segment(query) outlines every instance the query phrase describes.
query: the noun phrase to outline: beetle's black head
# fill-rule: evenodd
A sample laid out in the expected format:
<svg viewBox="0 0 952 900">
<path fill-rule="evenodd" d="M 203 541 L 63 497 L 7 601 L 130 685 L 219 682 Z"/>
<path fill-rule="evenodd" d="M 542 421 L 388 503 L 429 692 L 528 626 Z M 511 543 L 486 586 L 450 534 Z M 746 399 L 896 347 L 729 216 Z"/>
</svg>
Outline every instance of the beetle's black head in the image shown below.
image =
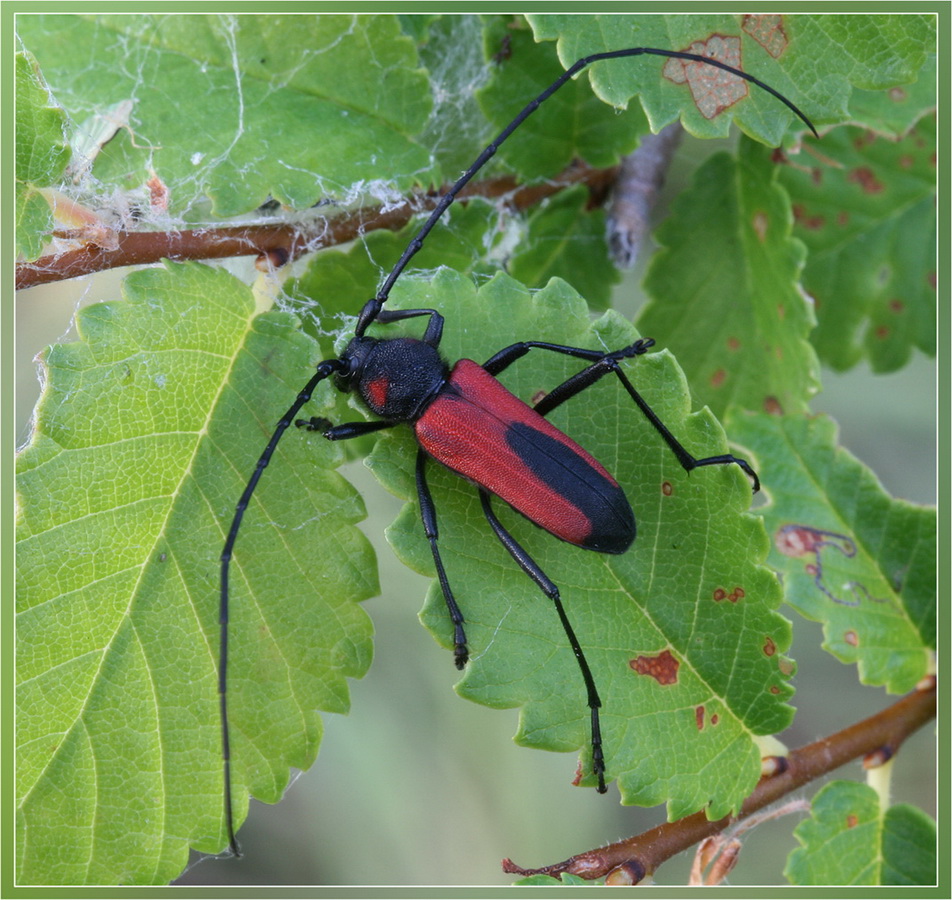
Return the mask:
<svg viewBox="0 0 952 900">
<path fill-rule="evenodd" d="M 356 391 L 370 411 L 387 420 L 398 422 L 414 422 L 443 386 L 448 375 L 448 367 L 435 348 L 425 342 L 412 338 L 379 339 L 364 337 L 355 337 L 341 356 L 341 361 L 347 368 L 337 376 L 338 387 L 345 391 Z"/>
</svg>

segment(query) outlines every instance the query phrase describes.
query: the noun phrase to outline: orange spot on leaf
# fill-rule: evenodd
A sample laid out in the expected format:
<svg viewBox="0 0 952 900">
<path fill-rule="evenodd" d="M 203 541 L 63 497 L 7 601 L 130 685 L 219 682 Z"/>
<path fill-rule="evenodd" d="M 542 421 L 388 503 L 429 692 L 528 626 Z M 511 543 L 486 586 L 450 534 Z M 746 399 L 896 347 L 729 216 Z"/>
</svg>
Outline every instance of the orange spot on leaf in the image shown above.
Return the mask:
<svg viewBox="0 0 952 900">
<path fill-rule="evenodd" d="M 852 630 L 849 630 L 844 633 L 844 639 L 846 643 L 852 646 L 858 646 L 860 641 L 856 632 Z"/>
<path fill-rule="evenodd" d="M 851 814 L 847 816 L 846 827 L 850 829 L 854 827 L 858 824 L 858 818 L 855 814 Z"/>
<path fill-rule="evenodd" d="M 673 492 L 673 485 L 669 482 L 665 481 L 662 485 L 662 492 L 664 496 L 671 496 Z"/>
<path fill-rule="evenodd" d="M 636 673 L 654 678 L 661 685 L 668 685 L 677 683 L 677 673 L 680 664 L 667 649 L 654 657 L 643 655 L 629 661 L 630 666 Z"/>
<path fill-rule="evenodd" d="M 727 345 L 728 349 L 735 352 L 740 349 L 741 344 L 738 338 L 732 336 L 727 339 Z"/>
<path fill-rule="evenodd" d="M 711 375 L 710 383 L 712 387 L 717 388 L 722 385 L 726 377 L 726 373 L 724 369 L 718 369 Z"/>
<path fill-rule="evenodd" d="M 705 707 L 702 705 L 696 707 L 695 713 L 696 717 L 696 724 L 698 731 L 703 730 L 704 724 Z"/>
<path fill-rule="evenodd" d="M 800 226 L 809 230 L 820 230 L 826 225 L 826 217 L 820 214 L 810 215 L 803 204 L 797 203 L 792 205 L 792 210 L 795 221 Z"/>
<path fill-rule="evenodd" d="M 875 173 L 868 167 L 862 166 L 851 170 L 847 176 L 847 180 L 853 183 L 858 184 L 865 193 L 872 194 L 881 193 L 885 188 L 884 184 L 876 178 Z"/>
<path fill-rule="evenodd" d="M 713 593 L 713 599 L 717 602 L 724 600 L 728 596 L 725 590 L 721 588 L 717 588 Z"/>
<path fill-rule="evenodd" d="M 776 415 L 782 415 L 783 411 L 782 406 L 777 398 L 773 396 L 766 396 L 763 405 L 766 413 Z"/>
<path fill-rule="evenodd" d="M 763 651 L 766 656 L 771 657 L 776 654 L 776 645 L 771 637 L 767 636 L 763 647 Z"/>
<path fill-rule="evenodd" d="M 899 314 L 903 312 L 905 308 L 905 305 L 903 301 L 897 298 L 893 298 L 889 303 L 889 308 L 893 313 Z"/>
<path fill-rule="evenodd" d="M 696 106 L 705 118 L 712 119 L 725 109 L 747 96 L 748 90 L 745 80 L 717 68 L 688 60 L 669 59 L 663 69 L 663 76 L 677 84 L 688 83 Z M 714 34 L 705 41 L 696 41 L 684 51 L 714 59 L 736 68 L 741 69 L 741 44 L 739 38 Z"/>
</svg>

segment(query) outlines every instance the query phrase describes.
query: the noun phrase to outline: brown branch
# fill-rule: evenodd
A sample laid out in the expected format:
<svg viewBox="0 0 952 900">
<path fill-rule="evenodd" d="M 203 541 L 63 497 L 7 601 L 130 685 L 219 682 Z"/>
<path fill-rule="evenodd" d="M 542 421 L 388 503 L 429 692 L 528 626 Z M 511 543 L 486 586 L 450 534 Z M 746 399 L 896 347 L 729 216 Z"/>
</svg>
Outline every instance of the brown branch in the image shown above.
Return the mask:
<svg viewBox="0 0 952 900">
<path fill-rule="evenodd" d="M 72 278 L 117 267 L 155 263 L 164 258 L 179 260 L 218 259 L 246 255 L 266 255 L 278 262 L 292 260 L 315 245 L 323 247 L 348 243 L 365 231 L 383 228 L 399 231 L 416 213 L 434 208 L 443 192 L 430 191 L 397 208 L 384 212 L 378 207 L 365 208 L 329 221 L 322 220 L 311 225 L 271 224 L 159 232 L 117 231 L 111 233 L 108 247 L 87 243 L 78 248 L 16 265 L 16 287 L 20 289 Z M 604 196 L 617 174 L 617 167 L 594 169 L 574 163 L 552 181 L 521 187 L 509 175 L 470 184 L 459 196 L 460 201 L 475 196 L 494 198 L 509 195 L 509 206 L 521 211 L 574 184 L 585 183 L 595 196 Z"/>
<path fill-rule="evenodd" d="M 738 816 L 709 822 L 703 811 L 598 849 L 579 854 L 559 863 L 535 869 L 523 869 L 507 859 L 502 863 L 504 872 L 521 875 L 544 874 L 556 877 L 565 872 L 587 879 L 593 879 L 612 874 L 616 883 L 636 884 L 655 871 L 662 863 L 707 837 L 773 803 L 786 794 L 860 756 L 866 757 L 863 764 L 870 768 L 880 765 L 895 755 L 904 739 L 936 715 L 936 681 L 931 675 L 922 681 L 917 689 L 886 709 L 831 736 L 790 752 L 788 756 L 768 758 L 768 767 L 773 770 L 761 778 L 753 793 L 744 803 Z"/>
</svg>

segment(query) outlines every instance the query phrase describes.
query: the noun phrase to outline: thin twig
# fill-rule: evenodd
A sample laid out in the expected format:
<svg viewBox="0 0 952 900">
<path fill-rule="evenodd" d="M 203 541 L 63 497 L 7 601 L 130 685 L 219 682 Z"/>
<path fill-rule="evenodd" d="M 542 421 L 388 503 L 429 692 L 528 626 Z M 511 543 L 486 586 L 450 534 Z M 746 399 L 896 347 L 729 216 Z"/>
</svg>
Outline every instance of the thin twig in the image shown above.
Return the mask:
<svg viewBox="0 0 952 900">
<path fill-rule="evenodd" d="M 918 688 L 888 708 L 829 737 L 790 752 L 786 757 L 773 758 L 772 772 L 763 776 L 754 791 L 744 803 L 738 816 L 709 821 L 703 811 L 598 849 L 579 854 L 559 863 L 534 869 L 525 869 L 506 859 L 502 863 L 504 872 L 522 875 L 544 874 L 556 877 L 566 872 L 587 879 L 605 876 L 617 869 L 624 871 L 624 883 L 635 884 L 654 872 L 664 862 L 707 837 L 775 802 L 786 794 L 860 756 L 868 757 L 867 765 L 879 764 L 893 757 L 906 737 L 936 716 L 936 685 L 934 676 L 922 680 Z"/>
<path fill-rule="evenodd" d="M 398 208 L 382 211 L 379 207 L 365 208 L 329 221 L 322 219 L 310 226 L 285 223 L 157 232 L 116 230 L 108 248 L 90 242 L 78 248 L 17 265 L 15 286 L 19 289 L 77 277 L 117 267 L 155 263 L 164 258 L 179 260 L 218 259 L 247 255 L 266 255 L 286 262 L 311 249 L 347 243 L 367 231 L 377 229 L 400 230 L 415 214 L 435 208 L 442 192 L 434 191 L 413 198 Z M 469 185 L 460 195 L 461 200 L 476 196 L 488 198 L 506 197 L 512 209 L 524 210 L 574 184 L 585 183 L 595 195 L 604 194 L 617 176 L 617 167 L 594 169 L 574 163 L 553 180 L 519 188 L 512 176 L 498 177 Z"/>
</svg>

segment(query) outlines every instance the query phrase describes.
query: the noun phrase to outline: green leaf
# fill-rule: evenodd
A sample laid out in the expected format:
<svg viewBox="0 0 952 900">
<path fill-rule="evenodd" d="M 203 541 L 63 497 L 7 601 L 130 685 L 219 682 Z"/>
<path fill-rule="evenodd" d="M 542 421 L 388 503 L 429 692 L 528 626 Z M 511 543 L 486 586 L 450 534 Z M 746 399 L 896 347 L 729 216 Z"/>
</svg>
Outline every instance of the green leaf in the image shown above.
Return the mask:
<svg viewBox="0 0 952 900">
<path fill-rule="evenodd" d="M 759 509 L 774 540 L 769 562 L 782 574 L 787 602 L 802 615 L 824 624 L 825 648 L 842 661 L 858 664 L 861 681 L 897 692 L 909 691 L 926 672 L 936 640 L 936 511 L 890 498 L 873 474 L 838 444 L 835 424 L 826 417 L 733 416 L 730 425 L 732 439 L 752 451 L 769 503 Z"/>
<path fill-rule="evenodd" d="M 606 217 L 603 210 L 597 209 L 587 212 L 588 191 L 580 185 L 562 192 L 541 205 L 528 218 L 526 239 L 520 241 L 507 269 L 513 277 L 531 287 L 544 285 L 550 278 L 559 277 L 567 281 L 587 299 L 593 310 L 605 310 L 610 304 L 612 286 L 620 282 L 621 276 L 611 261 L 606 240 Z"/>
<path fill-rule="evenodd" d="M 699 399 L 720 415 L 731 405 L 754 410 L 804 411 L 819 385 L 817 358 L 807 339 L 815 319 L 796 282 L 804 259 L 803 245 L 791 237 L 791 214 L 788 199 L 776 182 L 776 166 L 771 164 L 769 151 L 743 140 L 737 158 L 722 153 L 712 157 L 697 170 L 691 187 L 676 199 L 670 215 L 654 233 L 662 248 L 652 260 L 643 285 L 652 298 L 638 317 L 639 329 L 673 351 L 683 365 Z"/>
<path fill-rule="evenodd" d="M 935 46 L 935 20 L 933 16 L 859 15 L 756 15 L 732 16 L 528 15 L 537 39 L 559 39 L 559 56 L 565 67 L 589 53 L 635 46 L 711 53 L 766 82 L 800 107 L 816 125 L 845 120 L 852 86 L 873 91 L 911 82 Z M 726 74 L 713 76 L 699 69 L 687 70 L 694 103 L 683 103 L 684 86 L 673 79 L 679 64 L 652 62 L 639 59 L 627 64 L 615 62 L 596 64 L 591 75 L 595 92 L 607 102 L 620 107 L 638 93 L 654 132 L 675 119 L 680 108 L 683 124 L 695 136 L 725 136 L 732 118 L 748 136 L 771 145 L 778 145 L 793 114 L 771 96 Z M 719 114 L 730 109 L 730 118 Z M 803 130 L 797 119 L 793 128 Z"/>
<path fill-rule="evenodd" d="M 69 159 L 69 148 L 65 136 L 66 117 L 64 111 L 54 104 L 34 57 L 24 51 L 15 54 L 16 102 L 16 150 L 15 161 L 16 183 L 16 253 L 27 260 L 38 258 L 53 227 L 52 211 L 40 188 L 55 184 L 63 174 Z"/>
<path fill-rule="evenodd" d="M 851 123 L 871 129 L 880 135 L 901 139 L 912 128 L 919 119 L 936 108 L 936 58 L 934 54 L 927 58 L 913 83 L 894 86 L 884 90 L 870 91 L 855 90 L 850 101 L 850 111 Z"/>
<path fill-rule="evenodd" d="M 791 852 L 784 874 L 791 883 L 801 885 L 929 885 L 936 883 L 936 823 L 919 809 L 904 803 L 882 810 L 877 793 L 870 786 L 844 781 L 836 781 L 825 786 L 814 798 L 811 818 L 798 825 L 794 833 L 803 846 Z"/>
<path fill-rule="evenodd" d="M 790 662 L 781 656 L 790 641 L 789 625 L 773 611 L 780 595 L 776 581 L 759 563 L 767 549 L 759 521 L 745 512 L 750 502 L 750 483 L 735 466 L 702 468 L 688 476 L 615 379 L 605 379 L 580 398 L 553 411 L 551 421 L 577 439 L 617 476 L 633 504 L 640 534 L 632 550 L 615 558 L 562 544 L 498 502 L 495 509 L 507 528 L 561 589 L 564 604 L 591 666 L 603 701 L 602 724 L 609 776 L 618 779 L 624 802 L 651 805 L 666 802 L 673 818 L 704 807 L 714 819 L 736 809 L 759 778 L 760 754 L 754 737 L 782 730 L 790 722 Z M 521 707 L 518 743 L 558 751 L 582 750 L 581 783 L 591 784 L 588 710 L 579 669 L 551 604 L 518 568 L 484 522 L 475 490 L 451 473 L 433 465 L 428 470 L 439 517 L 441 554 L 465 618 L 472 658 L 457 689 L 462 696 L 496 708 Z M 477 291 L 468 279 L 443 269 L 430 281 L 402 279 L 390 306 L 438 308 L 446 317 L 443 347 L 448 358 L 470 357 L 480 362 L 516 338 L 526 337 L 578 346 L 619 348 L 637 337 L 631 327 L 611 312 L 591 325 L 583 299 L 557 279 L 535 294 L 501 274 Z M 689 414 L 690 403 L 683 377 L 669 353 L 661 351 L 625 364 L 640 391 L 676 436 L 696 455 L 724 453 L 724 435 L 708 411 Z M 408 434 L 387 433 L 367 462 L 387 488 L 410 501 L 387 534 L 397 553 L 412 568 L 433 575 L 433 563 L 414 498 L 414 443 Z M 579 370 L 578 362 L 539 350 L 501 376 L 516 395 L 529 399 Z M 422 619 L 443 646 L 452 645 L 452 632 L 439 586 L 431 587 Z"/>
<path fill-rule="evenodd" d="M 79 342 L 51 347 L 42 355 L 46 381 L 31 443 L 18 457 L 17 634 L 17 759 L 19 882 L 33 885 L 167 882 L 184 867 L 189 846 L 211 853 L 223 847 L 222 764 L 217 685 L 219 555 L 237 500 L 279 416 L 293 398 L 314 359 L 313 343 L 286 313 L 256 317 L 251 291 L 222 270 L 170 264 L 132 274 L 125 282 L 125 299 L 88 306 L 77 315 Z M 370 661 L 370 622 L 355 602 L 376 592 L 372 552 L 354 524 L 363 517 L 362 502 L 331 468 L 341 460 L 339 449 L 295 434 L 281 444 L 248 510 L 232 564 L 229 693 L 236 818 L 245 818 L 248 787 L 259 798 L 276 803 L 288 782 L 288 766 L 306 768 L 316 755 L 322 727 L 314 710 L 347 711 L 346 677 L 362 676 Z"/>
<path fill-rule="evenodd" d="M 416 51 L 394 17 L 308 16 L 19 16 L 19 37 L 35 53 L 70 116 L 77 120 L 127 97 L 136 101 L 130 124 L 136 138 L 120 133 L 95 160 L 94 175 L 139 189 L 153 169 L 171 189 L 170 210 L 173 215 L 195 216 L 208 196 L 220 217 L 252 211 L 270 196 L 292 207 L 305 208 L 325 198 L 345 199 L 354 184 L 384 179 L 402 191 L 417 183 L 438 180 L 427 151 L 411 138 L 425 123 L 431 103 L 425 73 L 417 69 Z"/>
<path fill-rule="evenodd" d="M 810 250 L 803 276 L 804 287 L 815 298 L 818 326 L 813 341 L 822 360 L 837 370 L 847 370 L 865 355 L 875 372 L 893 371 L 907 362 L 914 346 L 934 356 L 936 344 L 936 305 L 935 118 L 927 115 L 901 141 L 889 140 L 855 127 L 835 129 L 819 142 L 807 139 L 804 146 L 810 153 L 811 167 L 784 166 L 780 176 L 793 201 L 797 235 Z"/>
<path fill-rule="evenodd" d="M 527 180 L 536 179 L 562 171 L 577 157 L 596 167 L 608 167 L 635 148 L 638 135 L 649 130 L 641 110 L 633 109 L 622 116 L 595 96 L 585 78 L 579 78 L 564 85 L 530 116 L 501 148 L 498 154 Z M 563 74 L 563 67 L 550 44 L 533 44 L 531 36 L 524 31 L 512 29 L 507 32 L 510 43 L 505 59 L 496 64 L 490 84 L 479 93 L 480 106 L 497 131 L 503 129 L 529 102 Z"/>
</svg>

